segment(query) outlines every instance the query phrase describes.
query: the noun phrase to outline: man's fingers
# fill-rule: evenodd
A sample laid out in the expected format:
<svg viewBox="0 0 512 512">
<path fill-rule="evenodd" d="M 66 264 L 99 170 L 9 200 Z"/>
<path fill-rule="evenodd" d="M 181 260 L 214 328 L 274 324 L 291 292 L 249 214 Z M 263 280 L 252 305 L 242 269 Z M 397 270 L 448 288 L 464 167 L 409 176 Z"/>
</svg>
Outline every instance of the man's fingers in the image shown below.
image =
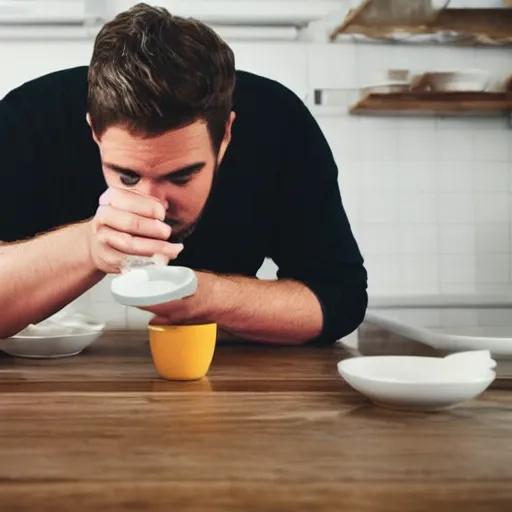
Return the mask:
<svg viewBox="0 0 512 512">
<path fill-rule="evenodd" d="M 163 221 L 166 215 L 167 203 L 154 197 L 146 196 L 131 190 L 115 188 L 110 188 L 100 196 L 99 202 L 101 206 L 111 206 L 117 209 L 131 212 L 149 218 L 157 219 Z"/>
<path fill-rule="evenodd" d="M 150 320 L 149 324 L 152 325 L 169 325 L 168 317 L 156 315 Z"/>
<path fill-rule="evenodd" d="M 176 244 L 165 241 L 139 237 L 130 235 L 130 234 L 118 231 L 108 226 L 103 225 L 98 230 L 98 238 L 101 243 L 110 247 L 126 255 L 135 256 L 143 256 L 150 257 L 156 254 L 160 254 L 164 255 L 170 259 L 175 259 L 183 249 L 183 244 Z"/>
<path fill-rule="evenodd" d="M 166 240 L 170 238 L 172 230 L 170 226 L 158 219 L 145 217 L 128 211 L 118 209 L 110 205 L 102 205 L 97 209 L 96 218 L 98 222 L 123 233 L 127 233 L 144 237 Z"/>
</svg>

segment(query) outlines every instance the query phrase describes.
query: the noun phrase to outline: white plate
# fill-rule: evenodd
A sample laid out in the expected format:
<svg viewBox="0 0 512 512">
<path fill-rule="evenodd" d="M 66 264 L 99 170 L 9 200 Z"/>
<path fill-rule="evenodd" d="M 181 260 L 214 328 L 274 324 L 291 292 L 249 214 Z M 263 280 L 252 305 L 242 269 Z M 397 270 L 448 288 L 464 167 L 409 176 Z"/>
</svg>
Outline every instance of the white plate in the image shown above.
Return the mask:
<svg viewBox="0 0 512 512">
<path fill-rule="evenodd" d="M 31 324 L 17 334 L 7 339 L 0 339 L 0 350 L 5 352 L 15 357 L 32 358 L 40 359 L 69 357 L 80 353 L 100 336 L 106 325 L 104 322 L 99 322 L 82 313 L 75 311 L 72 307 L 68 306 L 38 324 Z"/>
<path fill-rule="evenodd" d="M 376 404 L 387 408 L 412 411 L 439 411 L 452 408 L 475 398 L 488 388 L 496 377 L 495 372 L 487 368 L 477 371 L 473 368 L 471 372 L 460 372 L 453 374 L 450 369 L 441 367 L 443 359 L 439 358 L 404 356 L 373 356 L 369 357 L 357 357 L 340 361 L 337 366 L 341 376 L 349 385 Z"/>
<path fill-rule="evenodd" d="M 425 344 L 438 350 L 452 353 L 473 350 L 489 350 L 495 359 L 512 359 L 512 307 L 511 309 L 511 326 L 493 326 L 479 325 L 473 326 L 464 324 L 446 325 L 433 324 L 426 326 L 414 320 L 414 315 L 418 315 L 418 310 L 411 309 L 395 310 L 375 310 L 367 312 L 366 320 L 379 327 L 404 337 Z"/>
<path fill-rule="evenodd" d="M 6 339 L 0 340 L 0 349 L 12 356 L 17 357 L 37 359 L 50 359 L 68 357 L 76 355 L 80 353 L 87 347 L 93 343 L 102 333 L 102 330 L 71 334 L 48 336 L 29 336 L 17 335 Z"/>
<path fill-rule="evenodd" d="M 419 345 L 413 340 L 410 347 L 405 347 L 403 339 L 399 344 L 394 340 L 389 340 L 385 347 L 382 347 L 382 341 L 375 348 L 367 343 L 361 346 L 358 339 L 344 339 L 337 341 L 351 357 L 366 357 L 378 355 L 425 355 L 424 345 Z M 512 378 L 512 360 L 502 359 L 497 359 L 495 371 L 498 379 L 508 379 Z M 441 357 L 446 355 L 446 351 L 434 351 L 432 352 L 437 356 Z M 448 355 L 459 354 L 459 351 L 448 352 Z"/>
</svg>

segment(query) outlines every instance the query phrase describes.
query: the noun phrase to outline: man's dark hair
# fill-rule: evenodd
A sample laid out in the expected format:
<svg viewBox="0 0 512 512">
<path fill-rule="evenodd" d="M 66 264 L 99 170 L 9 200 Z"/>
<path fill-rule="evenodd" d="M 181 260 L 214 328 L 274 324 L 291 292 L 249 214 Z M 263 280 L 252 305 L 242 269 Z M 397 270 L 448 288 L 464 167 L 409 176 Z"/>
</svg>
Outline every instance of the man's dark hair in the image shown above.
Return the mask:
<svg viewBox="0 0 512 512">
<path fill-rule="evenodd" d="M 120 125 L 137 135 L 150 137 L 160 135 L 167 131 L 188 125 L 198 120 L 206 121 L 214 147 L 217 151 L 224 136 L 226 123 L 232 108 L 232 99 L 235 82 L 235 59 L 231 49 L 211 28 L 196 20 L 173 16 L 166 9 L 139 3 L 104 25 L 96 38 L 88 75 L 88 109 L 93 130 L 99 137 L 111 126 Z"/>
</svg>

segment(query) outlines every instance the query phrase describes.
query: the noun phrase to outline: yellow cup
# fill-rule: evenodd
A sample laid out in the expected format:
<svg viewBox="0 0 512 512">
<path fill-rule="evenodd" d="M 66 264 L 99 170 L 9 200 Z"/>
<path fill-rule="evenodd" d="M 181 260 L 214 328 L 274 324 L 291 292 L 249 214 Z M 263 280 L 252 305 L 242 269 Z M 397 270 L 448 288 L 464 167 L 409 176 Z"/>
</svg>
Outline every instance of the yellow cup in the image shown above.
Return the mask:
<svg viewBox="0 0 512 512">
<path fill-rule="evenodd" d="M 199 380 L 207 374 L 212 361 L 216 344 L 217 326 L 214 322 L 209 324 L 172 326 L 164 325 L 149 325 L 150 347 L 155 368 L 161 377 L 168 380 Z"/>
</svg>

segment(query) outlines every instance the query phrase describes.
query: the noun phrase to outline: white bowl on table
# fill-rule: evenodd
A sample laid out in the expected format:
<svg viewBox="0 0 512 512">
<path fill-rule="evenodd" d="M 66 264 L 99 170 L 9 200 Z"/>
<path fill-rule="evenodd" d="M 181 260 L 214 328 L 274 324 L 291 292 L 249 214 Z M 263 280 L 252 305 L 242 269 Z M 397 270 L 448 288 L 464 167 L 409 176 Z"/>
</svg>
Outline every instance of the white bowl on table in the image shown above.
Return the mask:
<svg viewBox="0 0 512 512">
<path fill-rule="evenodd" d="M 36 325 L 32 324 L 15 335 L 5 339 L 0 339 L 0 350 L 12 356 L 17 357 L 37 359 L 50 359 L 74 356 L 80 353 L 94 342 L 103 332 L 106 323 L 96 321 L 83 314 L 74 312 L 66 308 Z"/>
<path fill-rule="evenodd" d="M 452 408 L 475 398 L 487 389 L 497 376 L 493 370 L 496 364 L 485 351 L 478 351 L 474 358 L 470 353 L 463 353 L 442 358 L 409 356 L 377 356 L 355 357 L 340 361 L 337 366 L 341 377 L 354 389 L 364 395 L 377 405 L 394 409 L 418 411 L 439 411 Z"/>
</svg>

